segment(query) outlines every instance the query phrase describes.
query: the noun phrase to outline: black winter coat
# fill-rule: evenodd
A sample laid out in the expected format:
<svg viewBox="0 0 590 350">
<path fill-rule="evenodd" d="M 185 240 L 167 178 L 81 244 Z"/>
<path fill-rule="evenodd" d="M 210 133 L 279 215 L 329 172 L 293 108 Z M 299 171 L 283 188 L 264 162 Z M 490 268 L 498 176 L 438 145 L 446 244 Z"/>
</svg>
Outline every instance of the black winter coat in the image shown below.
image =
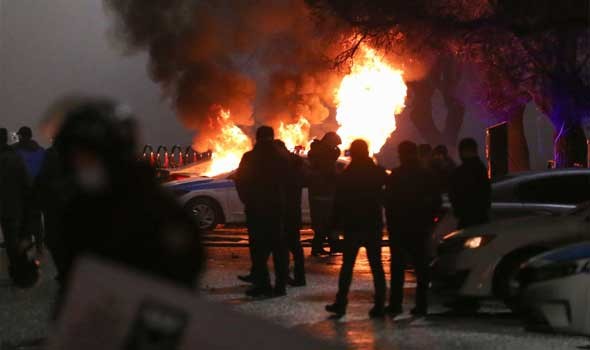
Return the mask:
<svg viewBox="0 0 590 350">
<path fill-rule="evenodd" d="M 393 170 L 387 181 L 386 190 L 386 212 L 388 228 L 390 235 L 423 234 L 429 233 L 433 228 L 435 216 L 441 205 L 441 196 L 439 190 L 439 186 L 432 172 L 422 167 L 417 162 L 414 164 L 409 164 L 403 165 Z"/>
<path fill-rule="evenodd" d="M 241 161 L 235 177 L 236 188 L 238 192 L 240 199 L 245 206 L 247 214 L 263 216 L 283 216 L 286 209 L 286 187 L 289 181 L 289 158 L 285 156 L 284 152 L 280 151 L 273 141 L 266 142 L 258 142 L 252 151 L 245 153 Z"/>
<path fill-rule="evenodd" d="M 459 221 L 459 228 L 463 228 L 484 223 L 489 220 L 489 213 L 491 206 L 491 184 L 487 174 L 487 169 L 478 157 L 464 161 L 453 173 L 451 177 L 449 192 L 449 197 L 452 204 L 455 215 Z"/>
<path fill-rule="evenodd" d="M 335 215 L 338 227 L 342 228 L 345 233 L 381 233 L 382 229 L 383 188 L 386 178 L 386 173 L 384 169 L 374 163 L 372 159 L 369 158 L 361 160 L 354 160 L 349 165 L 338 177 L 336 182 L 335 205 Z"/>
<path fill-rule="evenodd" d="M 68 201 L 62 219 L 60 237 L 62 244 L 66 273 L 71 269 L 76 257 L 85 254 L 95 255 L 127 266 L 133 269 L 188 287 L 193 287 L 203 266 L 204 257 L 198 225 L 188 213 L 184 211 L 172 195 L 163 190 L 143 167 L 136 165 L 126 169 L 119 169 L 120 173 L 111 190 L 98 194 L 78 193 Z"/>
</svg>

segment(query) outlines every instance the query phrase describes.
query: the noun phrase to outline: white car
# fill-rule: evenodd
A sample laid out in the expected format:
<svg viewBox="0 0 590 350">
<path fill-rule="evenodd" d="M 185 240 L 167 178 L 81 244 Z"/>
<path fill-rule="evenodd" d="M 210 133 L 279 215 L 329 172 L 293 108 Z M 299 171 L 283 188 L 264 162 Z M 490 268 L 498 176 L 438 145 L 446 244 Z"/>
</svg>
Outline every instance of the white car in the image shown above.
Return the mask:
<svg viewBox="0 0 590 350">
<path fill-rule="evenodd" d="M 495 297 L 504 300 L 509 307 L 514 307 L 515 297 L 519 291 L 519 285 L 517 277 L 520 265 L 536 255 L 562 245 L 590 238 L 590 204 L 586 203 L 579 206 L 568 214 L 557 216 L 542 216 L 508 220 L 474 227 L 447 234 L 438 247 L 437 256 L 432 264 L 433 290 L 441 295 L 453 296 L 457 298 L 472 299 Z"/>
<path fill-rule="evenodd" d="M 178 196 L 182 205 L 188 210 L 196 216 L 201 224 L 201 228 L 205 230 L 212 230 L 220 224 L 245 224 L 246 218 L 244 207 L 238 195 L 233 178 L 235 171 L 211 177 L 199 176 L 191 175 L 193 176 L 181 180 L 168 182 L 163 185 Z M 311 223 L 308 195 L 308 190 L 304 188 L 302 194 L 302 220 L 303 224 L 307 224 Z M 184 169 L 183 172 L 206 169 L 209 166 L 207 162 L 189 169 Z M 337 166 L 340 171 L 349 163 L 342 159 L 337 161 Z M 171 176 L 177 173 L 171 172 Z"/>
<path fill-rule="evenodd" d="M 220 224 L 244 224 L 246 220 L 244 207 L 239 198 L 233 177 L 234 172 L 211 177 L 202 177 L 190 178 L 166 183 L 165 186 L 178 196 L 181 204 L 198 218 L 202 229 L 207 230 L 212 230 Z M 310 216 L 307 189 L 304 189 L 302 195 L 302 217 L 303 223 L 310 223 Z"/>
<path fill-rule="evenodd" d="M 571 211 L 577 205 L 590 200 L 590 169 L 555 169 L 543 171 L 527 172 L 512 174 L 495 181 L 492 185 L 492 204 L 490 219 L 494 221 L 530 216 L 562 214 Z M 445 215 L 441 216 L 434 235 L 436 241 L 457 228 L 457 221 L 452 214 L 451 205 L 446 197 L 444 203 Z"/>
<path fill-rule="evenodd" d="M 533 258 L 522 266 L 520 274 L 520 280 L 523 287 L 522 301 L 528 317 L 529 325 L 539 330 L 550 330 L 567 333 L 586 335 L 590 335 L 590 242 L 585 242 L 558 249 Z"/>
</svg>

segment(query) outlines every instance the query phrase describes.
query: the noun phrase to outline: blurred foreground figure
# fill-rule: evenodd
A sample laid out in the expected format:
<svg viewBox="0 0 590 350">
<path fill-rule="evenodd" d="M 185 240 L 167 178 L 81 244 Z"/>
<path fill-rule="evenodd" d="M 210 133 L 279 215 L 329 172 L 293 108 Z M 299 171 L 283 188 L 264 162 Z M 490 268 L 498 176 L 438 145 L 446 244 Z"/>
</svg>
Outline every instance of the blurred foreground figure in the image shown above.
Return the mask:
<svg viewBox="0 0 590 350">
<path fill-rule="evenodd" d="M 314 233 L 314 237 L 312 243 L 312 255 L 317 256 L 328 255 L 329 253 L 323 249 L 323 244 L 327 239 L 332 251 L 335 243 L 333 228 L 333 218 L 334 196 L 337 171 L 336 164 L 341 152 L 338 147 L 342 142 L 340 137 L 335 132 L 327 132 L 321 140 L 314 140 L 311 145 L 308 157 L 310 164 L 310 172 L 308 184 L 309 190 L 309 203 L 312 226 Z"/>
<path fill-rule="evenodd" d="M 367 143 L 361 140 L 357 140 L 352 143 L 350 150 L 351 163 L 339 177 L 337 183 L 335 201 L 337 220 L 344 231 L 344 245 L 343 264 L 340 271 L 338 292 L 335 303 L 326 306 L 326 310 L 339 317 L 345 314 L 348 301 L 347 298 L 351 283 L 354 266 L 360 248 L 365 247 L 373 277 L 375 290 L 374 305 L 369 314 L 371 318 L 383 317 L 386 289 L 385 278 L 381 256 L 382 228 L 382 190 L 386 177 L 386 173 L 384 169 L 376 165 L 370 157 Z"/>
<path fill-rule="evenodd" d="M 252 150 L 244 154 L 236 174 L 236 186 L 239 196 L 245 207 L 250 244 L 252 263 L 253 287 L 245 293 L 250 297 L 261 297 L 282 296 L 286 294 L 286 287 L 288 275 L 288 254 L 287 239 L 284 227 L 286 210 L 286 192 L 289 174 L 289 160 L 277 146 L 274 140 L 274 132 L 272 128 L 267 126 L 262 126 L 256 132 L 256 144 Z M 275 282 L 274 291 L 271 285 L 268 267 L 268 259 L 272 253 L 275 270 Z"/>
<path fill-rule="evenodd" d="M 486 167 L 479 157 L 478 152 L 478 146 L 475 140 L 468 138 L 461 141 L 459 145 L 459 151 L 462 163 L 453 173 L 450 180 L 449 197 L 452 204 L 454 213 L 458 220 L 458 228 L 460 229 L 483 224 L 489 221 L 489 213 L 491 206 L 491 184 L 487 175 L 487 171 Z"/>
<path fill-rule="evenodd" d="M 64 174 L 72 174 L 72 195 L 67 199 L 60 217 L 58 250 L 61 274 L 67 278 L 76 259 L 82 255 L 94 255 L 187 287 L 193 287 L 203 264 L 203 254 L 198 226 L 176 201 L 157 184 L 152 173 L 136 162 L 130 150 L 131 146 L 121 130 L 117 105 L 108 101 L 96 100 L 76 107 L 67 114 L 62 126 L 55 139 L 54 147 L 61 160 Z"/>
<path fill-rule="evenodd" d="M 26 202 L 30 193 L 30 186 L 26 166 L 14 149 L 7 144 L 8 138 L 8 132 L 3 127 L 0 131 L 0 225 L 9 262 L 9 273 L 12 280 L 18 287 L 29 287 L 35 283 L 38 276 L 37 269 L 27 257 L 25 243 L 28 237 L 23 237 L 22 229 L 24 225 Z"/>
<path fill-rule="evenodd" d="M 34 238 L 38 254 L 42 253 L 44 243 L 42 221 L 41 209 L 34 191 L 35 185 L 42 167 L 46 154 L 45 150 L 33 139 L 33 134 L 31 128 L 25 126 L 20 128 L 17 134 L 20 141 L 13 146 L 15 150 L 22 159 L 26 166 L 29 191 L 28 191 L 25 202 L 24 222 L 22 227 L 23 233 L 23 237 L 30 238 Z"/>
<path fill-rule="evenodd" d="M 284 228 L 286 232 L 288 248 L 293 257 L 294 266 L 293 273 L 293 278 L 288 278 L 288 284 L 295 287 L 306 286 L 304 259 L 304 251 L 301 244 L 302 212 L 302 196 L 304 172 L 304 166 L 303 159 L 299 156 L 289 151 L 286 147 L 284 142 L 280 140 L 274 140 L 279 149 L 289 161 L 288 179 L 285 194 L 286 194 L 285 201 L 286 205 L 285 210 L 285 219 Z"/>
<path fill-rule="evenodd" d="M 405 269 L 408 263 L 412 262 L 415 268 L 417 281 L 416 298 L 416 306 L 411 313 L 415 315 L 426 315 L 428 307 L 427 297 L 430 280 L 429 264 L 430 260 L 429 250 L 431 233 L 433 228 L 435 215 L 442 203 L 437 183 L 430 170 L 424 168 L 420 163 L 417 146 L 411 142 L 407 141 L 401 143 L 398 148 L 401 165 L 392 172 L 387 182 L 385 203 L 388 229 L 390 237 L 391 263 L 391 280 L 390 303 L 386 311 L 392 315 L 402 314 L 403 290 L 405 275 Z"/>
</svg>

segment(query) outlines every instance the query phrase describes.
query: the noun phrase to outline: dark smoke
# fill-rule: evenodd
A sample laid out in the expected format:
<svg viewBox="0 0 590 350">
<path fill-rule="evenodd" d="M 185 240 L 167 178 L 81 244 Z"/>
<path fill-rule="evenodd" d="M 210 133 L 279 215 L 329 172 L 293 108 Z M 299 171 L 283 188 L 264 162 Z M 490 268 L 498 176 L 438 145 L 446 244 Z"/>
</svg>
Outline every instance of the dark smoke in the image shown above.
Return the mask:
<svg viewBox="0 0 590 350">
<path fill-rule="evenodd" d="M 280 121 L 293 122 L 303 115 L 313 124 L 320 124 L 328 118 L 333 110 L 333 93 L 339 81 L 339 72 L 332 69 L 332 59 L 341 49 L 338 43 L 350 32 L 338 23 L 322 23 L 322 29 L 315 25 L 304 0 L 103 0 L 116 19 L 114 30 L 115 37 L 131 52 L 144 50 L 150 53 L 150 76 L 161 85 L 166 97 L 170 98 L 181 121 L 198 133 L 196 144 L 201 149 L 207 147 L 207 139 L 217 130 L 212 121 L 220 107 L 231 110 L 232 119 L 237 125 L 248 126 L 258 122 L 277 126 Z"/>
</svg>

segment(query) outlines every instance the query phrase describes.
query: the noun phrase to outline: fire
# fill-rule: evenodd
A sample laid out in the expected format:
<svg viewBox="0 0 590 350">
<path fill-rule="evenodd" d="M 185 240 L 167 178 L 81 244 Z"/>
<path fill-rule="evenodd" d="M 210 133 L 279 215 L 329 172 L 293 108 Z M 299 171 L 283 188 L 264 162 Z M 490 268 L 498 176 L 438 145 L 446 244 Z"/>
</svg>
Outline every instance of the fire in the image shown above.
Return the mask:
<svg viewBox="0 0 590 350">
<path fill-rule="evenodd" d="M 230 112 L 222 109 L 214 122 L 221 126 L 220 130 L 216 136 L 209 140 L 209 145 L 212 152 L 212 159 L 210 167 L 202 174 L 206 176 L 213 176 L 232 171 L 238 167 L 243 154 L 252 148 L 252 143 L 250 139 L 237 125 L 232 122 Z"/>
<path fill-rule="evenodd" d="M 396 127 L 395 115 L 400 113 L 405 107 L 405 101 L 407 93 L 407 87 L 403 79 L 403 72 L 392 68 L 378 56 L 375 50 L 365 46 L 361 46 L 360 57 L 356 57 L 350 73 L 344 77 L 336 94 L 336 101 L 338 105 L 336 119 L 340 126 L 338 133 L 343 141 L 343 146 L 347 147 L 356 139 L 362 139 L 368 142 L 372 153 L 378 153 Z"/>
<path fill-rule="evenodd" d="M 298 146 L 308 147 L 309 140 L 309 136 L 311 125 L 308 120 L 301 116 L 296 123 L 288 124 L 281 122 L 277 131 L 277 137 L 284 142 L 287 148 L 292 151 Z"/>
</svg>

